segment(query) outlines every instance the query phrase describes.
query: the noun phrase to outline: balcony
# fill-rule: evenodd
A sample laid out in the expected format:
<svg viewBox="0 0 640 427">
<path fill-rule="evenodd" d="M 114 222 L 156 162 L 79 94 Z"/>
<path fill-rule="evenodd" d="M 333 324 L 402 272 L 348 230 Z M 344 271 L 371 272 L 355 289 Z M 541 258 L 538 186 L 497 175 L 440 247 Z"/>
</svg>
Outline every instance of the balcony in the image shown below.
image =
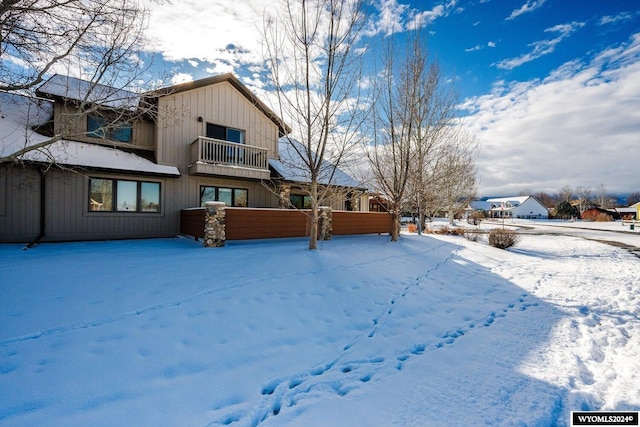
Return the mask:
<svg viewBox="0 0 640 427">
<path fill-rule="evenodd" d="M 270 179 L 270 174 L 268 167 L 268 149 L 205 137 L 199 137 L 190 145 L 190 174 L 195 175 L 219 175 L 257 179 Z"/>
</svg>

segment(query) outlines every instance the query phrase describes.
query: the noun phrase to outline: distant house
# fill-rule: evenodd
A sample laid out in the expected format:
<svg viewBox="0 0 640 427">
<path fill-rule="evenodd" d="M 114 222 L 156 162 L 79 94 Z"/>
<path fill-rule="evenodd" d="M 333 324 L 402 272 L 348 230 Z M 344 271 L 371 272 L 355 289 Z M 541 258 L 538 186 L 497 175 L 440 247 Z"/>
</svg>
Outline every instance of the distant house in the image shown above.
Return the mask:
<svg viewBox="0 0 640 427">
<path fill-rule="evenodd" d="M 297 205 L 305 176 L 293 176 L 282 165 L 282 137 L 290 132 L 289 127 L 232 74 L 225 74 L 140 94 L 103 86 L 92 86 L 86 81 L 58 75 L 52 77 L 37 90 L 38 99 L 0 92 L 0 154 L 7 157 L 25 147 L 44 142 L 52 135 L 62 135 L 62 139 L 46 147 L 19 155 L 19 164 L 8 162 L 0 165 L 0 242 L 51 241 L 167 237 L 179 234 L 181 209 L 201 206 L 208 201 L 223 201 L 231 207 L 280 207 L 282 194 L 288 194 L 292 204 Z M 336 184 L 343 189 L 326 202 L 336 209 L 368 209 L 368 203 L 357 202 L 363 197 L 361 185 L 340 170 Z M 90 105 L 90 109 L 80 110 L 79 105 Z M 280 190 L 286 187 L 292 189 L 289 194 Z"/>
<path fill-rule="evenodd" d="M 485 201 L 486 207 L 485 212 L 488 218 L 512 218 L 535 219 L 545 219 L 549 217 L 548 209 L 538 200 L 532 196 L 514 196 L 512 197 L 492 198 Z"/>
<path fill-rule="evenodd" d="M 621 220 L 636 220 L 640 219 L 640 202 L 637 203 L 626 208 L 614 208 L 619 215 Z"/>
</svg>

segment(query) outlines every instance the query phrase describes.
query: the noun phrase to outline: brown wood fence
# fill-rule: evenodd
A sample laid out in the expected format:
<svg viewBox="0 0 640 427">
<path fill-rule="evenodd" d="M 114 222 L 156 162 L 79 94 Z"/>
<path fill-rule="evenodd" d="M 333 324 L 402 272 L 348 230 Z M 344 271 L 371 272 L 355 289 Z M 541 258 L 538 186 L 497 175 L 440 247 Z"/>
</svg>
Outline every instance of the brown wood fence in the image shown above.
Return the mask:
<svg viewBox="0 0 640 427">
<path fill-rule="evenodd" d="M 225 230 L 226 240 L 235 240 L 298 237 L 304 237 L 309 236 L 309 226 L 308 211 L 302 210 L 272 209 L 242 208 L 230 208 L 225 208 Z M 332 223 L 333 235 L 370 234 L 388 234 L 391 230 L 391 216 L 387 213 L 367 212 L 332 211 Z M 204 238 L 205 208 L 182 209 L 180 216 L 181 220 L 180 229 L 182 234 L 188 235 L 198 238 Z"/>
<path fill-rule="evenodd" d="M 226 240 L 233 240 L 258 239 L 288 237 L 303 237 L 309 235 L 308 216 L 304 211 L 280 209 L 226 208 L 225 228 Z"/>
<path fill-rule="evenodd" d="M 332 228 L 333 235 L 369 234 L 382 233 L 387 234 L 391 232 L 392 222 L 391 215 L 385 212 L 362 212 L 340 211 L 332 211 Z"/>
</svg>

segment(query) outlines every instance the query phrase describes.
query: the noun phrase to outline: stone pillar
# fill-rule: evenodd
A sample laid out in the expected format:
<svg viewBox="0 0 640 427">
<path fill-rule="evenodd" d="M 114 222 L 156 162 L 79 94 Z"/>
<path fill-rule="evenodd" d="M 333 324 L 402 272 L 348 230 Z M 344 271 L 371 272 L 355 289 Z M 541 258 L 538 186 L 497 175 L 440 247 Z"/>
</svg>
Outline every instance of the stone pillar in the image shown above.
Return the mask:
<svg viewBox="0 0 640 427">
<path fill-rule="evenodd" d="M 204 240 L 203 247 L 221 247 L 225 245 L 226 236 L 225 235 L 225 217 L 226 215 L 224 202 L 206 202 L 205 207 L 205 221 Z"/>
<path fill-rule="evenodd" d="M 289 209 L 291 206 L 290 199 L 290 195 L 291 187 L 288 185 L 284 185 L 284 184 L 279 186 L 279 208 L 282 209 Z"/>
<path fill-rule="evenodd" d="M 325 240 L 331 240 L 332 236 L 332 208 L 325 206 L 319 206 L 319 223 L 320 239 Z"/>
</svg>

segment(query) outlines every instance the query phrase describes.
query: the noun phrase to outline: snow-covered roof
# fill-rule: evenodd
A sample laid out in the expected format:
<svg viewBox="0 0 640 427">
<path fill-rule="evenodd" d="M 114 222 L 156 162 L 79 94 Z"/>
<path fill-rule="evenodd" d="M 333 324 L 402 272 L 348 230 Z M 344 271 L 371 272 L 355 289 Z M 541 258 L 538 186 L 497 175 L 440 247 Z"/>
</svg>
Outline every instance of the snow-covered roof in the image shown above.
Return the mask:
<svg viewBox="0 0 640 427">
<path fill-rule="evenodd" d="M 20 156 L 21 160 L 26 161 L 52 163 L 51 162 L 70 167 L 95 168 L 149 174 L 173 176 L 179 176 L 181 172 L 175 167 L 156 164 L 138 155 L 110 147 L 74 141 L 60 140 L 39 149 L 31 150 Z M 53 109 L 52 103 L 46 100 L 18 95 L 4 92 L 0 92 L 0 157 L 9 156 L 24 148 L 47 142 L 50 138 L 33 131 L 32 127 L 46 123 L 50 119 Z"/>
<path fill-rule="evenodd" d="M 635 213 L 637 212 L 637 208 L 632 207 L 629 207 L 625 208 L 614 208 L 613 210 L 619 213 Z"/>
<path fill-rule="evenodd" d="M 509 197 L 494 198 L 488 199 L 487 198 L 486 202 L 491 203 L 510 203 L 515 206 L 524 203 L 530 196 L 511 196 Z"/>
<path fill-rule="evenodd" d="M 33 131 L 32 127 L 45 124 L 51 117 L 53 113 L 53 104 L 46 100 L 35 98 L 4 92 L 0 92 L 0 157 L 8 156 L 27 146 L 34 145 L 48 140 L 49 138 Z"/>
<path fill-rule="evenodd" d="M 71 77 L 56 74 L 38 88 L 36 93 L 40 96 L 51 97 L 61 97 L 67 99 L 87 102 L 100 105 L 105 107 L 123 109 L 135 109 L 138 105 L 140 101 L 140 95 L 129 91 L 95 83 Z"/>
<path fill-rule="evenodd" d="M 36 150 L 25 155 L 25 160 L 48 162 L 53 157 L 57 164 L 91 169 L 100 169 L 158 175 L 175 176 L 180 176 L 180 172 L 176 167 L 157 164 L 133 153 L 127 152 L 110 147 L 74 141 L 59 141 L 50 145 L 44 150 Z"/>
<path fill-rule="evenodd" d="M 295 149 L 305 151 L 304 146 L 298 141 L 285 137 L 279 139 L 278 147 L 281 160 L 269 159 L 269 165 L 283 178 L 288 181 L 306 183 L 310 182 L 310 173 L 308 169 L 302 165 L 302 160 Z M 333 164 L 327 161 L 323 161 L 319 179 L 319 183 L 325 185 L 333 185 L 345 187 L 361 188 L 365 188 L 365 186 L 340 169 L 335 167 Z"/>
</svg>

